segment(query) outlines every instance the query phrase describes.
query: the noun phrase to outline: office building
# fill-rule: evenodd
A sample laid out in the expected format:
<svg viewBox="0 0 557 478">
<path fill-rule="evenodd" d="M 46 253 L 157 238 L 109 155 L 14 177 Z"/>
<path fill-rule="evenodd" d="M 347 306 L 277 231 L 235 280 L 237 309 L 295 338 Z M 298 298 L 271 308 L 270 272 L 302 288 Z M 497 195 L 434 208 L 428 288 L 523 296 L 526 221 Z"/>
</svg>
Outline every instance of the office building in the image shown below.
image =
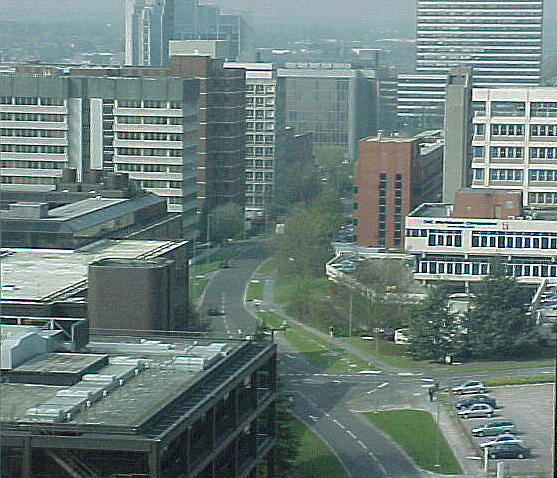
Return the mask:
<svg viewBox="0 0 557 478">
<path fill-rule="evenodd" d="M 554 138 L 557 137 L 557 88 L 538 87 L 536 88 L 512 88 L 474 89 L 472 93 L 473 125 L 472 150 L 472 169 L 473 177 L 471 185 L 474 188 L 489 188 L 514 190 L 522 192 L 523 205 L 539 208 L 552 206 L 557 203 L 557 149 Z M 454 112 L 456 116 L 467 115 L 464 110 Z M 467 136 L 469 129 L 464 129 L 460 135 Z"/>
<path fill-rule="evenodd" d="M 341 64 L 287 63 L 285 68 L 280 68 L 277 75 L 285 79 L 286 97 L 286 124 L 294 129 L 297 134 L 306 133 L 313 133 L 314 151 L 318 160 L 321 154 L 335 154 L 342 159 L 356 160 L 357 141 L 374 133 L 377 127 L 378 88 L 374 70 L 363 70 L 353 69 L 350 64 Z"/>
<path fill-rule="evenodd" d="M 191 231 L 196 223 L 197 167 L 197 154 L 199 139 L 198 103 L 199 95 L 198 80 L 166 77 L 152 78 L 101 76 L 105 71 L 83 69 L 74 73 L 84 76 L 69 76 L 55 70 L 48 76 L 9 74 L 0 76 L 1 167 L 2 189 L 19 189 L 22 185 L 39 190 L 54 189 L 61 178 L 63 168 L 70 167 L 76 169 L 78 182 L 83 180 L 86 170 L 125 172 L 137 185 L 166 199 L 169 212 L 182 214 L 184 230 Z"/>
<path fill-rule="evenodd" d="M 360 246 L 402 248 L 404 235 L 404 217 L 418 205 L 425 201 L 440 199 L 442 175 L 443 141 L 439 132 L 426 132 L 420 136 L 408 138 L 396 137 L 372 137 L 361 140 L 358 144 L 358 158 L 355 165 L 354 183 L 355 191 L 354 197 L 355 243 Z"/>
<path fill-rule="evenodd" d="M 79 349 L 69 343 L 59 321 L 24 319 L 19 326 L 3 319 L 2 332 L 2 381 L 0 391 L 3 405 L 0 412 L 2 444 L 2 471 L 5 476 L 39 478 L 119 476 L 161 478 L 184 476 L 189 478 L 256 477 L 260 469 L 265 468 L 265 476 L 274 477 L 274 448 L 276 441 L 276 345 L 266 341 L 192 339 L 180 334 L 157 334 L 97 335 L 79 337 Z"/>
<path fill-rule="evenodd" d="M 275 67 L 269 63 L 225 63 L 224 68 L 238 68 L 246 70 L 246 160 L 245 164 L 246 186 L 246 218 L 265 217 L 266 207 L 273 199 L 276 185 L 278 163 L 284 160 L 285 148 L 285 95 L 284 78 L 279 78 Z"/>
<path fill-rule="evenodd" d="M 518 0 L 496 0 L 489 2 L 481 2 L 474 0 L 464 0 L 457 2 L 439 2 L 435 0 L 417 0 L 416 50 L 416 70 L 414 95 L 405 94 L 401 97 L 400 114 L 408 125 L 421 125 L 423 112 L 419 107 L 415 115 L 409 114 L 408 103 L 416 102 L 416 106 L 425 101 L 428 91 L 438 91 L 430 99 L 439 99 L 438 88 L 432 89 L 431 83 L 437 83 L 436 75 L 445 76 L 450 68 L 457 66 L 473 66 L 473 85 L 479 87 L 509 86 L 513 85 L 538 86 L 541 81 L 541 71 L 543 27 L 543 0 L 522 1 Z M 439 127 L 443 117 L 443 101 L 440 102 L 438 115 L 433 108 L 430 113 L 440 124 L 428 124 Z"/>
<path fill-rule="evenodd" d="M 513 191 L 489 189 L 466 189 L 455 194 L 454 203 L 422 204 L 406 218 L 405 249 L 415 256 L 415 278 L 424 281 L 445 281 L 467 287 L 471 282 L 478 281 L 490 272 L 490 262 L 504 262 L 508 273 L 521 282 L 529 284 L 539 284 L 546 280 L 557 280 L 557 264 L 555 260 L 557 248 L 557 209 L 523 209 L 520 191 Z"/>
<path fill-rule="evenodd" d="M 125 39 L 125 64 L 131 66 L 157 66 L 169 64 L 169 40 L 227 40 L 230 45 L 228 60 L 253 61 L 253 35 L 250 16 L 244 13 L 232 14 L 222 14 L 218 6 L 208 5 L 199 5 L 198 0 L 126 0 Z"/>
</svg>

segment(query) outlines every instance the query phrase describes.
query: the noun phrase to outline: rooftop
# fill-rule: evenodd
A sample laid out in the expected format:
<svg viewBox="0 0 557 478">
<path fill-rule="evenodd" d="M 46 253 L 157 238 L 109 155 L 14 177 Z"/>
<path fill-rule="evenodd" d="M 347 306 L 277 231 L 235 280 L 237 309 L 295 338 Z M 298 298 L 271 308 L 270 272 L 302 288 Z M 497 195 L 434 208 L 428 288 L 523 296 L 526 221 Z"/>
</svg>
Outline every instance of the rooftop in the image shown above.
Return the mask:
<svg viewBox="0 0 557 478">
<path fill-rule="evenodd" d="M 87 279 L 88 265 L 93 262 L 106 258 L 128 258 L 133 259 L 156 251 L 174 247 L 181 243 L 168 241 L 124 240 L 111 240 L 105 239 L 76 250 L 40 249 L 2 249 L 2 300 L 40 300 Z"/>
</svg>

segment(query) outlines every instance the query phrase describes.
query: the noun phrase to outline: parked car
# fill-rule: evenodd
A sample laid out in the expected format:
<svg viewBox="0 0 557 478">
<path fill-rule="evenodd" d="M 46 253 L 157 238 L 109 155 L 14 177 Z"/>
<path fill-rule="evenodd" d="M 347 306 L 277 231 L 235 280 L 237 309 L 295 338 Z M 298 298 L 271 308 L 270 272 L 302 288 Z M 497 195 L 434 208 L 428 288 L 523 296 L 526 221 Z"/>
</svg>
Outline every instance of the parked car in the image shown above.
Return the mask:
<svg viewBox="0 0 557 478">
<path fill-rule="evenodd" d="M 220 262 L 219 267 L 219 268 L 223 269 L 224 268 L 229 268 L 230 266 L 229 262 L 228 260 L 224 260 Z"/>
<path fill-rule="evenodd" d="M 482 381 L 470 380 L 466 382 L 456 386 L 452 388 L 452 392 L 455 394 L 477 393 L 481 393 L 485 391 L 485 386 Z"/>
<path fill-rule="evenodd" d="M 468 407 L 474 404 L 479 403 L 485 403 L 489 405 L 493 408 L 496 408 L 496 401 L 494 398 L 487 395 L 475 395 L 457 401 L 455 404 L 455 408 L 459 409 Z"/>
<path fill-rule="evenodd" d="M 224 315 L 224 313 L 220 308 L 216 307 L 209 307 L 207 310 L 207 315 L 212 316 L 217 316 Z"/>
<path fill-rule="evenodd" d="M 496 437 L 483 441 L 478 444 L 480 448 L 490 447 L 496 445 L 503 443 L 522 443 L 522 440 L 518 439 L 515 435 L 508 433 L 497 435 Z"/>
<path fill-rule="evenodd" d="M 493 408 L 489 405 L 484 403 L 479 403 L 468 406 L 468 408 L 462 408 L 457 411 L 457 415 L 463 418 L 478 417 L 488 417 L 488 418 L 493 416 L 494 412 Z"/>
<path fill-rule="evenodd" d="M 471 429 L 472 434 L 475 436 L 495 436 L 504 433 L 508 433 L 514 430 L 516 426 L 513 421 L 507 420 L 496 420 L 484 423 Z"/>
<path fill-rule="evenodd" d="M 502 443 L 493 446 L 489 448 L 489 457 L 493 459 L 500 458 L 517 458 L 521 459 L 529 457 L 531 450 L 525 447 L 518 443 Z"/>
</svg>

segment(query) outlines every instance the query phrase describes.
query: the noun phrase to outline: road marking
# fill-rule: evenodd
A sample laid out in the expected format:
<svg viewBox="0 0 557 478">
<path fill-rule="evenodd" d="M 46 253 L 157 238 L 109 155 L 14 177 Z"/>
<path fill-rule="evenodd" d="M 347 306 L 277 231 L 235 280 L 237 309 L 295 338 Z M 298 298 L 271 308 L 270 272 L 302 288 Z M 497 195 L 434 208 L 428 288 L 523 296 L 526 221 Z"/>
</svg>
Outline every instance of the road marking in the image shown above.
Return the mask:
<svg viewBox="0 0 557 478">
<path fill-rule="evenodd" d="M 420 393 L 413 393 L 412 395 L 416 397 L 423 395 Z"/>
<path fill-rule="evenodd" d="M 364 450 L 368 450 L 368 447 L 360 440 L 357 441 L 357 442 Z"/>
<path fill-rule="evenodd" d="M 355 434 L 349 430 L 346 430 L 346 433 L 351 437 L 355 439 L 357 438 Z"/>
<path fill-rule="evenodd" d="M 312 415 L 308 415 L 308 419 L 309 417 L 312 421 L 317 422 L 318 418 Z"/>
<path fill-rule="evenodd" d="M 292 359 L 297 358 L 292 354 L 289 353 L 285 355 L 287 356 L 287 357 Z"/>
<path fill-rule="evenodd" d="M 381 384 L 378 387 L 378 389 L 382 389 L 383 388 L 389 384 L 388 382 L 385 382 Z"/>
<path fill-rule="evenodd" d="M 358 372 L 360 374 L 380 374 L 383 372 L 380 370 L 363 370 Z"/>
<path fill-rule="evenodd" d="M 400 372 L 396 375 L 401 376 L 414 376 L 417 375 L 411 372 Z"/>
<path fill-rule="evenodd" d="M 338 426 L 343 429 L 345 429 L 344 425 L 341 424 L 338 420 L 333 418 L 332 421 Z"/>
<path fill-rule="evenodd" d="M 386 469 L 385 468 L 379 461 L 378 464 L 378 465 L 381 470 L 385 475 L 389 476 Z"/>
</svg>

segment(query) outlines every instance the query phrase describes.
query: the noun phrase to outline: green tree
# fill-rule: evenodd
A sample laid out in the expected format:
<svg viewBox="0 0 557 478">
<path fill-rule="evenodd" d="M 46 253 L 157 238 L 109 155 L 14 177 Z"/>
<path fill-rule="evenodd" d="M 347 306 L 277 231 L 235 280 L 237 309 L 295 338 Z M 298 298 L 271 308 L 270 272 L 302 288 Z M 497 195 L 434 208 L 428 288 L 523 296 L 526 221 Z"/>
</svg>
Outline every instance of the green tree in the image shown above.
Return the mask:
<svg viewBox="0 0 557 478">
<path fill-rule="evenodd" d="M 294 431 L 293 426 L 295 419 L 290 409 L 290 402 L 288 397 L 284 391 L 284 385 L 279 381 L 276 403 L 277 443 L 275 447 L 275 462 L 279 476 L 290 477 L 294 469 L 294 463 L 297 456 L 300 445 L 300 437 Z"/>
<path fill-rule="evenodd" d="M 460 317 L 450 312 L 448 306 L 448 294 L 444 288 L 432 286 L 428 291 L 426 298 L 416 306 L 410 322 L 410 351 L 413 357 L 418 359 L 441 360 L 448 355 L 454 356 L 462 353 L 464 331 L 462 326 Z"/>
<path fill-rule="evenodd" d="M 244 225 L 244 212 L 241 206 L 233 202 L 229 202 L 223 205 L 218 206 L 209 213 L 209 238 L 210 240 L 219 242 L 230 238 L 237 239 L 242 237 Z"/>
<path fill-rule="evenodd" d="M 466 315 L 463 324 L 467 329 L 466 340 L 466 355 L 472 358 L 510 358 L 530 354 L 537 344 L 539 339 L 535 326 L 535 319 L 527 312 L 530 304 L 530 292 L 513 278 L 506 275 L 504 265 L 493 262 L 490 266 L 490 274 L 479 283 L 472 300 L 470 309 Z"/>
</svg>

